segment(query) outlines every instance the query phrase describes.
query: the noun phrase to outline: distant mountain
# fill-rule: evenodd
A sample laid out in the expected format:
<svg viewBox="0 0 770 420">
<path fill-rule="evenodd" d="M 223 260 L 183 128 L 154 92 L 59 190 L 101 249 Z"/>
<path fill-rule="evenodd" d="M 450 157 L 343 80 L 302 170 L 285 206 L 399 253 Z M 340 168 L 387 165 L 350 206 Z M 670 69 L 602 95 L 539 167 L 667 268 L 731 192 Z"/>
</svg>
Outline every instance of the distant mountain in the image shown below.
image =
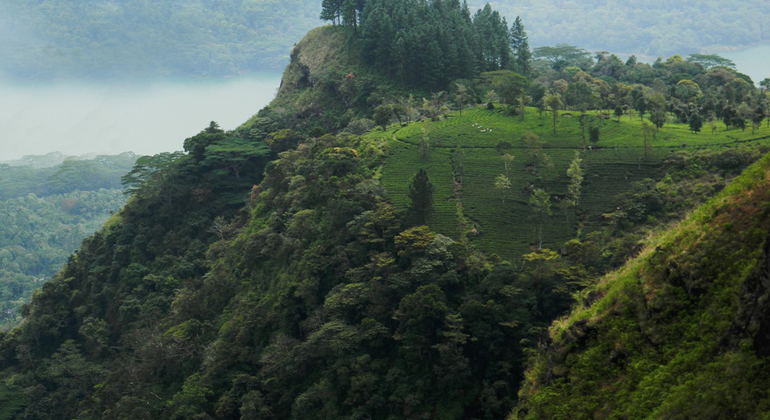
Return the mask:
<svg viewBox="0 0 770 420">
<path fill-rule="evenodd" d="M 599 0 L 498 0 L 490 2 L 510 23 L 517 15 L 521 16 L 530 34 L 530 41 L 533 46 L 554 45 L 565 42 L 595 51 L 609 50 L 617 53 L 634 54 L 653 60 L 660 55 L 664 58 L 674 54 L 708 53 L 717 52 L 723 47 L 732 48 L 744 47 L 763 42 L 770 42 L 770 11 L 765 0 L 728 0 L 682 1 L 654 0 L 642 2 L 626 2 Z M 474 7 L 483 7 L 485 1 L 472 0 L 468 3 Z"/>
<path fill-rule="evenodd" d="M 101 78 L 154 75 L 224 76 L 256 71 L 279 71 L 286 65 L 291 45 L 312 27 L 319 25 L 320 1 L 232 0 L 212 2 L 200 0 L 177 0 L 154 2 L 144 0 L 71 2 L 22 0 L 18 1 L 1 0 L 0 5 L 0 72 L 13 78 L 36 79 L 63 77 Z"/>
</svg>

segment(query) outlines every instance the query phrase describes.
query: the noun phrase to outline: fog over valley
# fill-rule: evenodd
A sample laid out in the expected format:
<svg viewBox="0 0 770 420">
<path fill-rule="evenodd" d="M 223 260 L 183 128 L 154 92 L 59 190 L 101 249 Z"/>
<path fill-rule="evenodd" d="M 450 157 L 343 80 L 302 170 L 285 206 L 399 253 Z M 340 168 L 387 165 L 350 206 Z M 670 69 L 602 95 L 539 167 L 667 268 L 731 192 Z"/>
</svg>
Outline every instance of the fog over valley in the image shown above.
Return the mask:
<svg viewBox="0 0 770 420">
<path fill-rule="evenodd" d="M 233 129 L 248 119 L 272 99 L 280 82 L 280 74 L 263 73 L 254 75 L 225 79 L 177 79 L 147 82 L 107 83 L 70 82 L 66 83 L 25 83 L 0 81 L 0 161 L 17 159 L 25 155 L 47 153 L 58 150 L 66 155 L 78 155 L 90 153 L 113 154 L 130 151 L 140 154 L 153 154 L 181 149 L 184 140 L 206 127 L 212 119 L 225 129 Z"/>
</svg>

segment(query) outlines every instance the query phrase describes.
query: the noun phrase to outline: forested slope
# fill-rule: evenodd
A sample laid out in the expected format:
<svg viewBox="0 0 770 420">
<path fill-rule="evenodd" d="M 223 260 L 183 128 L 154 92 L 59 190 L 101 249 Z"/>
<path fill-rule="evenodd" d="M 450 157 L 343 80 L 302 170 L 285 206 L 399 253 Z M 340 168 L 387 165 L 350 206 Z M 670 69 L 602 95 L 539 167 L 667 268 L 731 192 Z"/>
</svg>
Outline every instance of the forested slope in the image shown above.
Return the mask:
<svg viewBox="0 0 770 420">
<path fill-rule="evenodd" d="M 82 240 L 97 231 L 110 216 L 111 212 L 116 211 L 124 204 L 126 198 L 119 178 L 131 169 L 136 158 L 133 154 L 126 153 L 118 156 L 100 156 L 90 159 L 66 158 L 60 154 L 52 154 L 44 156 L 27 156 L 22 161 L 14 162 L 16 166 L 0 165 L 0 329 L 5 330 L 12 326 L 20 319 L 19 308 L 29 300 L 34 290 L 52 278 L 67 261 L 68 257 L 79 247 Z"/>
<path fill-rule="evenodd" d="M 421 3 L 412 10 L 385 7 L 384 1 L 344 2 L 345 18 L 329 15 L 342 24 L 314 30 L 294 49 L 277 99 L 236 130 L 225 132 L 214 122 L 184 142 L 184 151 L 140 158 L 123 181 L 132 193 L 130 201 L 73 255 L 65 268 L 24 307 L 25 321 L 0 339 L 0 418 L 156 419 L 330 419 L 478 419 L 506 417 L 515 406 L 528 355 L 535 354 L 549 325 L 570 308 L 573 295 L 594 286 L 598 278 L 644 248 L 649 228 L 677 220 L 683 212 L 714 193 L 764 151 L 766 94 L 729 67 L 711 68 L 676 56 L 651 66 L 604 55 L 597 63 L 578 51 L 578 61 L 562 61 L 540 70 L 520 66 L 521 49 L 499 47 L 509 34 L 491 8 L 473 15 L 457 2 Z M 454 15 L 453 27 L 485 50 L 465 68 L 432 69 L 437 73 L 405 76 L 399 64 L 428 69 L 427 55 L 381 57 L 367 54 L 366 45 L 393 46 L 407 31 L 417 11 L 428 11 L 426 21 Z M 564 237 L 511 249 L 512 258 L 499 258 L 484 232 L 478 237 L 460 220 L 455 235 L 448 231 L 447 204 L 459 220 L 472 212 L 492 230 L 543 227 L 552 217 L 563 217 L 575 236 L 556 251 Z M 611 191 L 589 212 L 579 213 L 573 186 L 582 187 L 585 180 L 573 175 L 598 152 L 610 159 L 626 156 L 626 166 L 606 172 L 623 191 Z M 511 191 L 487 184 L 487 175 L 506 170 L 512 159 L 518 166 L 510 172 L 531 182 L 531 189 Z M 505 202 L 525 198 L 540 220 L 507 218 Z M 457 183 L 458 139 L 469 142 L 458 147 L 483 149 L 466 160 L 469 180 Z M 638 179 L 628 168 L 652 166 L 665 156 L 666 164 L 654 179 Z M 368 25 L 401 16 L 402 30 L 378 32 Z M 477 209 L 500 199 L 501 218 L 488 217 Z M 538 137 L 568 155 L 547 160 Z M 552 216 L 549 204 L 559 198 L 568 211 Z M 462 52 L 468 45 L 445 43 L 438 50 Z M 713 127 L 711 133 L 697 134 L 705 120 Z M 377 4 L 376 15 L 363 13 L 367 4 Z M 563 191 L 562 172 L 575 184 Z M 589 222 L 599 226 L 595 232 L 580 231 Z M 446 179 L 434 177 L 427 179 L 432 170 L 443 171 Z M 663 197 L 674 197 L 672 206 L 663 206 Z M 616 201 L 613 213 L 599 213 Z"/>
<path fill-rule="evenodd" d="M 766 418 L 770 410 L 769 344 L 770 312 L 768 305 L 768 263 L 770 255 L 770 156 L 750 168 L 724 191 L 671 230 L 660 232 L 650 240 L 640 255 L 581 294 L 580 303 L 567 317 L 555 322 L 542 342 L 543 348 L 532 358 L 526 381 L 519 395 L 522 399 L 512 417 L 516 419 L 693 418 Z"/>
</svg>

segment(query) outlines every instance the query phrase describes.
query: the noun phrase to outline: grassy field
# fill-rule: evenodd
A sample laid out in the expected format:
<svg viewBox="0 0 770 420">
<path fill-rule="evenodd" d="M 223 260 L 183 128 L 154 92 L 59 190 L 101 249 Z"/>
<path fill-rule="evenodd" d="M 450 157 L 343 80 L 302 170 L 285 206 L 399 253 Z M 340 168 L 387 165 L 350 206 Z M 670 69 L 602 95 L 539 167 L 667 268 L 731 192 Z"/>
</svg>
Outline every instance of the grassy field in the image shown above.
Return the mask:
<svg viewBox="0 0 770 420">
<path fill-rule="evenodd" d="M 558 249 L 566 241 L 576 236 L 580 221 L 583 233 L 600 228 L 606 221 L 601 215 L 615 211 L 618 195 L 628 191 L 632 182 L 650 178 L 658 180 L 664 175 L 663 161 L 671 152 L 735 147 L 739 145 L 770 144 L 770 130 L 764 126 L 752 134 L 751 130 L 728 130 L 720 123 L 714 134 L 708 126 L 699 134 L 691 133 L 686 125 L 669 123 L 659 130 L 645 159 L 640 118 L 625 117 L 603 121 L 599 141 L 583 149 L 577 113 L 563 113 L 558 120 L 556 136 L 552 131 L 552 116 L 529 108 L 524 118 L 506 115 L 503 109 L 491 110 L 476 108 L 450 114 L 446 119 L 437 122 L 423 121 L 403 127 L 394 126 L 371 134 L 388 138 L 387 158 L 382 170 L 382 181 L 395 205 L 402 208 L 408 204 L 408 185 L 419 168 L 425 168 L 436 189 L 434 197 L 435 207 L 431 228 L 454 239 L 466 241 L 490 255 L 496 254 L 505 259 L 514 260 L 537 247 L 536 226 L 528 201 L 533 188 L 543 188 L 550 194 L 553 214 L 543 226 L 543 246 Z M 573 208 L 566 205 L 568 182 L 567 169 L 576 151 L 581 154 L 585 176 L 577 217 Z M 540 137 L 543 151 L 550 159 L 552 166 L 533 168 L 531 153 L 522 138 L 528 131 Z M 505 172 L 502 154 L 516 156 L 510 171 L 511 188 L 502 196 L 494 187 L 495 177 Z M 428 159 L 421 159 L 418 146 L 424 130 L 429 136 L 431 149 Z"/>
</svg>

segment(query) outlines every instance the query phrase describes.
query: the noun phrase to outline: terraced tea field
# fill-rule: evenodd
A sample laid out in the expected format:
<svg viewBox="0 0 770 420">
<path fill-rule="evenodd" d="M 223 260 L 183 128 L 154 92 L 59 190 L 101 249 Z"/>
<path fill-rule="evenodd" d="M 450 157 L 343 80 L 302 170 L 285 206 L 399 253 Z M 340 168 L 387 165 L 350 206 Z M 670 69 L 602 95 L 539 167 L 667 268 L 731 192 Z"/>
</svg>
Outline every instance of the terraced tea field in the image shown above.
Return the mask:
<svg viewBox="0 0 770 420">
<path fill-rule="evenodd" d="M 533 188 L 542 188 L 550 194 L 553 213 L 543 225 L 543 246 L 558 249 L 566 241 L 575 237 L 579 220 L 584 233 L 597 229 L 605 222 L 601 215 L 615 211 L 618 195 L 628 191 L 632 183 L 648 178 L 659 180 L 664 174 L 663 161 L 672 151 L 722 148 L 754 144 L 770 144 L 770 130 L 764 126 L 752 135 L 751 130 L 728 130 L 720 124 L 716 133 L 704 126 L 704 132 L 692 134 L 685 125 L 668 123 L 657 134 L 645 160 L 640 118 L 603 121 L 599 141 L 583 148 L 577 115 L 562 114 L 558 120 L 556 136 L 552 132 L 552 118 L 550 114 L 539 116 L 536 110 L 530 108 L 524 118 L 505 115 L 503 111 L 477 108 L 451 114 L 444 121 L 414 123 L 402 128 L 393 126 L 386 132 L 378 131 L 371 135 L 388 136 L 387 158 L 382 170 L 382 181 L 396 207 L 407 206 L 409 183 L 419 168 L 425 168 L 436 189 L 434 196 L 435 210 L 430 224 L 432 229 L 455 239 L 463 239 L 489 254 L 513 261 L 537 247 L 536 226 L 528 201 Z M 576 151 L 581 155 L 585 177 L 577 218 L 572 207 L 566 205 L 568 178 L 566 173 Z M 530 150 L 521 138 L 530 131 L 540 138 L 543 152 L 550 158 L 551 166 L 534 169 Z M 505 172 L 502 154 L 515 155 L 510 171 L 511 186 L 503 196 L 494 187 L 495 177 Z M 421 159 L 418 146 L 424 129 L 431 145 L 428 159 Z"/>
</svg>

